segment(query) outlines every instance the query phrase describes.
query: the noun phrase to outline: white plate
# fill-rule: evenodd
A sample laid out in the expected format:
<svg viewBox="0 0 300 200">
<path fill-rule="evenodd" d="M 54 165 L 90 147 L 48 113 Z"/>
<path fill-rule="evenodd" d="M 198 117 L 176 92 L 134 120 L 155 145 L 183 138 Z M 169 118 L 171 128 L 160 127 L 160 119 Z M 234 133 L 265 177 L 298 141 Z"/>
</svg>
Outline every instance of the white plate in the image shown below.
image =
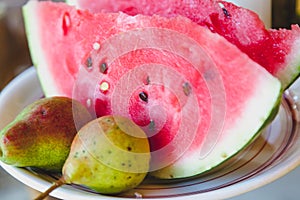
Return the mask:
<svg viewBox="0 0 300 200">
<path fill-rule="evenodd" d="M 138 188 L 120 196 L 105 196 L 74 186 L 66 185 L 54 191 L 51 195 L 60 199 L 81 200 L 106 199 L 134 199 L 138 198 L 151 199 L 198 199 L 223 199 L 232 197 L 250 191 L 267 184 L 283 176 L 295 168 L 300 165 L 300 128 L 299 124 L 300 114 L 300 104 L 298 104 L 298 96 L 294 94 L 299 84 L 285 92 L 285 97 L 282 102 L 279 113 L 270 126 L 265 129 L 260 137 L 246 149 L 219 170 L 204 176 L 179 182 L 175 182 L 164 184 L 155 182 L 148 180 Z M 10 122 L 26 105 L 43 96 L 42 90 L 34 68 L 30 68 L 24 72 L 13 80 L 0 94 L 0 129 Z M 9 173 L 17 179 L 27 185 L 39 191 L 43 191 L 50 186 L 55 177 L 45 174 L 35 173 L 26 169 L 13 167 L 0 162 L 1 166 Z"/>
</svg>

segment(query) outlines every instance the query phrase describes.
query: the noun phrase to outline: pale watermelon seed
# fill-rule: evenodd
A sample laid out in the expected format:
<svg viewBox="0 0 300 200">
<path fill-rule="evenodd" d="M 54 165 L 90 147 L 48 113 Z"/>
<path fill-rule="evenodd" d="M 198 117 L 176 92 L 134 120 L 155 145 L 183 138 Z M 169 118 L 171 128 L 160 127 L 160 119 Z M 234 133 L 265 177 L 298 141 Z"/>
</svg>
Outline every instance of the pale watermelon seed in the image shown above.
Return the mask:
<svg viewBox="0 0 300 200">
<path fill-rule="evenodd" d="M 93 45 L 93 49 L 95 50 L 99 50 L 101 46 L 98 42 L 95 42 Z"/>
<path fill-rule="evenodd" d="M 91 107 L 91 99 L 87 99 L 86 103 L 87 107 Z"/>
<path fill-rule="evenodd" d="M 223 8 L 221 9 L 225 8 L 224 4 L 220 2 L 217 4 L 221 7 L 219 8 Z"/>
<path fill-rule="evenodd" d="M 100 85 L 100 90 L 103 92 L 107 91 L 109 88 L 109 83 L 105 81 L 103 81 Z"/>
</svg>

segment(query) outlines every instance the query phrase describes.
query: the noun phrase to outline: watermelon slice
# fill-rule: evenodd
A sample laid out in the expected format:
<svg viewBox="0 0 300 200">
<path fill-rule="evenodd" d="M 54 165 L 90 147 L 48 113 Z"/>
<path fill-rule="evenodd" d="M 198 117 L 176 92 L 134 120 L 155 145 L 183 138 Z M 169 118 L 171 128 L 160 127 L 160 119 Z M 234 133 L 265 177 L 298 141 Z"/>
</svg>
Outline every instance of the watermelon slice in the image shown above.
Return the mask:
<svg viewBox="0 0 300 200">
<path fill-rule="evenodd" d="M 121 11 L 131 15 L 141 14 L 148 15 L 156 14 L 167 17 L 171 17 L 181 15 L 189 18 L 200 25 L 208 27 L 211 31 L 216 32 L 224 37 L 229 41 L 234 44 L 242 51 L 255 61 L 267 69 L 270 73 L 279 78 L 282 83 L 283 88 L 287 88 L 299 76 L 300 70 L 300 29 L 298 25 L 293 25 L 290 30 L 283 29 L 279 30 L 267 30 L 257 14 L 251 11 L 228 2 L 223 1 L 207 0 L 194 1 L 176 0 L 113 0 L 115 1 L 107 0 L 96 1 L 90 0 L 68 0 L 69 3 L 75 5 L 80 8 L 88 9 L 94 12 L 114 12 Z"/>
<path fill-rule="evenodd" d="M 214 33 L 184 17 L 165 18 L 158 16 L 153 17 L 141 15 L 132 16 L 122 13 L 104 13 L 92 14 L 87 11 L 78 10 L 63 3 L 29 1 L 23 9 L 28 40 L 33 61 L 46 96 L 66 96 L 74 98 L 81 102 L 97 116 L 111 114 L 129 117 L 146 131 L 151 144 L 152 158 L 151 175 L 164 179 L 188 177 L 208 171 L 233 156 L 256 138 L 259 132 L 275 115 L 281 98 L 281 85 L 279 81 L 235 46 L 219 35 Z"/>
</svg>

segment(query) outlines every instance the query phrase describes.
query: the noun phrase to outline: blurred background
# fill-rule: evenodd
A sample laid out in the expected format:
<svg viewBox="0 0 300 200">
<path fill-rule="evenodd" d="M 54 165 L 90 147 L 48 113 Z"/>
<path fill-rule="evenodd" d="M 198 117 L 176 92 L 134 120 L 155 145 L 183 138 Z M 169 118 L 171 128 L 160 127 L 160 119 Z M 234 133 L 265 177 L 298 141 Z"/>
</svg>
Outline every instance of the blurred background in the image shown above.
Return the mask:
<svg viewBox="0 0 300 200">
<path fill-rule="evenodd" d="M 28 49 L 23 23 L 21 11 L 21 6 L 28 0 L 0 0 L 0 92 L 9 81 L 24 70 L 32 65 Z M 272 0 L 272 28 L 289 28 L 291 24 L 296 23 L 300 24 L 300 0 Z M 9 175 L 0 167 L 0 200 L 28 200 L 32 198 L 33 191 Z M 278 184 L 278 188 L 286 184 L 286 194 L 278 194 L 279 199 L 293 200 L 295 199 L 291 191 L 296 191 L 299 185 L 289 185 L 290 181 L 299 177 L 299 171 L 297 176 L 294 175 L 298 172 L 291 172 L 288 176 L 278 180 L 274 184 Z M 251 193 L 235 198 L 236 200 L 257 198 Z M 268 187 L 258 190 L 268 190 Z M 272 192 L 276 194 L 276 190 Z M 262 199 L 266 199 L 263 196 Z"/>
<path fill-rule="evenodd" d="M 23 24 L 20 8 L 25 1 L 26 0 L 0 0 L 0 81 L 0 90 L 9 82 L 12 77 L 19 73 L 27 67 L 31 65 L 31 62 L 27 46 L 27 42 L 25 38 L 25 34 Z"/>
</svg>

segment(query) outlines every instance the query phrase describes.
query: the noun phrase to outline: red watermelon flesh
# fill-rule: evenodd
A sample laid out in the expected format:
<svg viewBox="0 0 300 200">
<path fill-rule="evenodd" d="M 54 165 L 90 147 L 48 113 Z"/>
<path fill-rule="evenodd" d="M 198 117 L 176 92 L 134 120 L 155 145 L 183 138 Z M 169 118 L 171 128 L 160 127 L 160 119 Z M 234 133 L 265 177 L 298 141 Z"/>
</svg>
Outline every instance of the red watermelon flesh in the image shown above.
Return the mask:
<svg viewBox="0 0 300 200">
<path fill-rule="evenodd" d="M 229 41 L 234 44 L 242 51 L 255 61 L 267 69 L 272 74 L 280 79 L 284 88 L 288 87 L 298 76 L 300 72 L 300 29 L 298 25 L 294 25 L 291 30 L 267 30 L 257 14 L 249 10 L 224 1 L 205 0 L 197 1 L 173 0 L 118 0 L 114 1 L 106 0 L 99 1 L 85 0 L 69 0 L 69 2 L 76 5 L 80 8 L 88 9 L 94 12 L 114 12 L 121 11 L 131 15 L 141 14 L 150 15 L 156 14 L 167 17 L 171 17 L 179 15 L 187 17 L 200 25 L 208 27 L 211 31 L 216 32 L 224 37 Z"/>
<path fill-rule="evenodd" d="M 104 13 L 92 14 L 87 11 L 77 10 L 63 3 L 29 1 L 23 9 L 26 28 L 32 58 L 46 96 L 68 96 L 79 100 L 98 116 L 110 114 L 127 116 L 143 128 L 150 138 L 152 156 L 152 175 L 162 178 L 182 178 L 202 173 L 218 165 L 234 155 L 254 139 L 270 117 L 276 112 L 281 96 L 281 84 L 263 68 L 218 34 L 213 33 L 184 17 L 165 18 L 158 16 L 151 17 L 142 15 L 130 16 L 123 13 Z"/>
</svg>

